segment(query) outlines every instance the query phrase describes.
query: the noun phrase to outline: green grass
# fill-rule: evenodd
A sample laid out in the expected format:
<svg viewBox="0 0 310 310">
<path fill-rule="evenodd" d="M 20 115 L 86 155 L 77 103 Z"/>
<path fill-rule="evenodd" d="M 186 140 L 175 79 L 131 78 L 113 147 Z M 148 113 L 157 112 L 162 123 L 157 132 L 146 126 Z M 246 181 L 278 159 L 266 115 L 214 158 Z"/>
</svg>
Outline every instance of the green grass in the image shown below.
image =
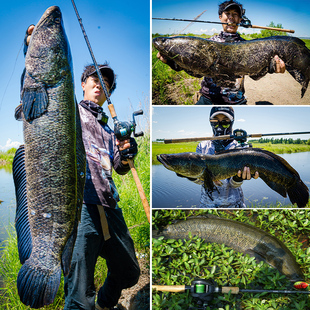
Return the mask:
<svg viewBox="0 0 310 310">
<path fill-rule="evenodd" d="M 261 143 L 253 143 L 253 147 L 262 148 L 275 153 L 278 154 L 291 153 L 306 152 L 310 151 L 310 145 L 302 144 L 281 144 Z"/>
<path fill-rule="evenodd" d="M 219 286 L 237 286 L 241 288 L 282 289 L 291 288 L 292 284 L 286 277 L 264 262 L 258 262 L 247 255 L 243 255 L 222 244 L 206 243 L 194 236 L 191 241 L 157 239 L 153 239 L 152 252 L 152 273 L 153 285 L 190 285 L 194 278 L 212 279 L 216 281 Z M 310 260 L 309 237 L 310 227 L 309 223 L 310 217 L 310 210 L 304 210 L 221 210 L 178 210 L 174 209 L 153 211 L 153 228 L 157 229 L 179 219 L 183 220 L 189 216 L 209 213 L 253 225 L 266 231 L 275 236 L 287 246 L 300 266 L 307 282 L 310 280 Z M 293 310 L 310 309 L 310 300 L 309 295 L 254 294 L 244 293 L 237 295 L 216 294 L 213 300 L 208 305 L 207 309 L 235 310 L 239 309 L 272 310 Z M 197 306 L 195 299 L 191 297 L 188 291 L 184 293 L 173 293 L 157 292 L 153 290 L 152 310 L 177 309 L 186 309 Z"/>
<path fill-rule="evenodd" d="M 5 152 L 0 151 L 0 167 L 3 167 L 8 166 L 10 168 L 12 166 L 14 155 L 16 151 L 16 148 L 12 148 Z"/>
<path fill-rule="evenodd" d="M 166 144 L 158 142 L 152 142 L 152 164 L 155 165 L 161 164 L 157 160 L 156 155 L 165 153 L 169 154 L 173 153 L 190 152 L 195 152 L 197 146 L 199 142 L 176 143 L 170 144 Z M 302 144 L 282 144 L 260 143 L 253 143 L 253 147 L 258 148 L 262 148 L 277 154 L 291 153 L 304 152 L 310 151 L 310 145 Z"/>
<path fill-rule="evenodd" d="M 150 239 L 150 233 L 149 226 L 134 180 L 130 171 L 127 175 L 121 176 L 114 173 L 113 178 L 118 189 L 121 200 L 119 205 L 122 209 L 128 227 L 135 244 L 135 248 L 137 252 L 143 254 L 149 259 Z M 0 310 L 20 310 L 31 309 L 21 303 L 17 292 L 16 281 L 18 272 L 21 266 L 18 255 L 16 234 L 13 225 L 7 229 L 9 237 L 2 245 L 0 249 L 1 258 L 0 265 L 0 280 L 2 279 L 0 295 Z M 139 147 L 139 152 L 135 160 L 135 166 L 146 195 L 149 202 L 150 192 L 150 167 L 149 134 L 144 137 L 136 139 Z M 107 271 L 105 260 L 100 257 L 97 262 L 95 273 L 95 285 L 98 290 L 101 287 L 106 277 Z M 54 304 L 41 309 L 52 310 L 60 310 L 64 308 L 63 276 Z"/>
</svg>

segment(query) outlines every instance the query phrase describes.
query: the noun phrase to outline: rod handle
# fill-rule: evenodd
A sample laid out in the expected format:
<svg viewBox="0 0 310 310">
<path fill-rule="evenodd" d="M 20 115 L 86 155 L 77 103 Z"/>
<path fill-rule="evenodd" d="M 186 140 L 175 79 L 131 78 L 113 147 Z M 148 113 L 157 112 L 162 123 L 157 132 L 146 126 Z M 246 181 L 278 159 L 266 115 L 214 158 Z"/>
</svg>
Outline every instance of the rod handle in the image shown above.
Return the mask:
<svg viewBox="0 0 310 310">
<path fill-rule="evenodd" d="M 114 110 L 114 106 L 111 102 L 109 105 L 108 103 L 108 108 L 110 112 L 112 119 L 117 119 L 117 115 L 115 109 Z"/>
<path fill-rule="evenodd" d="M 138 175 L 134 165 L 134 161 L 132 159 L 128 159 L 128 163 L 130 167 L 132 174 L 138 190 L 143 206 L 145 212 L 149 223 L 150 223 L 150 207 L 146 196 L 141 183 Z"/>
<path fill-rule="evenodd" d="M 158 291 L 175 292 L 180 292 L 178 293 L 185 292 L 185 289 L 186 291 L 185 285 L 170 285 L 172 286 L 166 285 L 152 285 L 152 288 Z"/>
<path fill-rule="evenodd" d="M 237 287 L 222 287 L 221 290 L 222 294 L 223 293 L 229 294 L 227 293 L 231 292 L 231 294 L 238 294 L 239 292 L 239 288 Z"/>
<path fill-rule="evenodd" d="M 284 29 L 280 28 L 267 27 L 254 25 L 251 25 L 251 28 L 264 29 L 278 31 L 293 33 L 295 33 L 295 30 Z"/>
<path fill-rule="evenodd" d="M 258 138 L 262 137 L 262 134 L 252 134 L 248 136 L 254 138 Z"/>
</svg>

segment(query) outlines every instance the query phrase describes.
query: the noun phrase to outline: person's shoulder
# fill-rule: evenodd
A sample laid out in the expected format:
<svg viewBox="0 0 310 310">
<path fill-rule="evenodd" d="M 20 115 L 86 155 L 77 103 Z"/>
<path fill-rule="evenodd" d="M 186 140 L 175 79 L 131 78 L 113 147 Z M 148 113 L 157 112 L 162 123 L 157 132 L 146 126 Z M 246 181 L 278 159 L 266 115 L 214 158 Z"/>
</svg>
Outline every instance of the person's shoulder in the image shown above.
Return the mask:
<svg viewBox="0 0 310 310">
<path fill-rule="evenodd" d="M 209 149 L 214 148 L 214 147 L 211 140 L 206 140 L 202 141 L 198 144 L 197 149 L 198 150 L 200 150 L 200 152 L 205 154 L 206 153 L 207 153 Z"/>
</svg>

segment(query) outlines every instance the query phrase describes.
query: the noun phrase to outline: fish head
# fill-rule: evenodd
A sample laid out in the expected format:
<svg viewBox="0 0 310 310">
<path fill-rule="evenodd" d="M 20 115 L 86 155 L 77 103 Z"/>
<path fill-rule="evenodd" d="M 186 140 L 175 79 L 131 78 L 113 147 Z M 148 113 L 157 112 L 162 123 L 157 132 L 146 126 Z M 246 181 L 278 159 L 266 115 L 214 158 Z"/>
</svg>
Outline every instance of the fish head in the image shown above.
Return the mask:
<svg viewBox="0 0 310 310">
<path fill-rule="evenodd" d="M 56 6 L 52 6 L 47 9 L 35 27 L 31 37 L 25 60 L 26 69 L 30 76 L 39 82 L 44 82 L 46 85 L 51 86 L 60 82 L 67 74 L 71 74 L 72 64 L 71 54 L 67 38 L 64 30 L 61 10 Z"/>
<path fill-rule="evenodd" d="M 182 69 L 189 70 L 195 73 L 195 69 L 203 67 L 206 70 L 212 65 L 213 61 L 212 54 L 203 51 L 207 49 L 212 43 L 212 41 L 203 39 L 201 38 L 185 36 L 178 36 L 174 37 L 157 37 L 153 39 L 153 45 L 160 53 L 164 57 L 172 60 L 179 65 Z"/>
<path fill-rule="evenodd" d="M 204 155 L 190 152 L 185 153 L 171 154 L 163 154 L 157 155 L 157 158 L 160 163 L 164 165 L 164 167 L 176 173 L 180 176 L 186 177 L 192 179 L 197 179 L 202 178 L 206 166 L 204 158 Z"/>
</svg>

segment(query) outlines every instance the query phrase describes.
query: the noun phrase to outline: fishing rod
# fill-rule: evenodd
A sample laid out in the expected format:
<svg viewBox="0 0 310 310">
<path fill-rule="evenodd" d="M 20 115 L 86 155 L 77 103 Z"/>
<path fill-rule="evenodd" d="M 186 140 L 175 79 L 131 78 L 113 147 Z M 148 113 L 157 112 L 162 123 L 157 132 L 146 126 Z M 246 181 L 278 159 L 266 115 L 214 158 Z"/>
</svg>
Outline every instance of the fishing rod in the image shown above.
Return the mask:
<svg viewBox="0 0 310 310">
<path fill-rule="evenodd" d="M 143 136 L 143 132 L 136 133 L 135 130 L 136 127 L 135 116 L 142 115 L 144 111 L 140 110 L 133 113 L 133 122 L 122 122 L 118 120 L 116 112 L 112 103 L 104 81 L 100 70 L 97 63 L 85 30 L 81 19 L 76 6 L 74 0 L 71 0 L 78 20 L 83 34 L 93 62 L 102 87 L 108 104 L 108 108 L 110 112 L 114 125 L 114 132 L 116 137 L 119 141 L 123 141 L 130 138 L 132 132 L 135 137 Z M 150 222 L 150 207 L 134 165 L 133 157 L 127 159 L 139 193 L 149 224 Z"/>
<path fill-rule="evenodd" d="M 242 22 L 237 24 L 233 23 L 226 23 L 210 21 L 193 20 L 189 19 L 185 19 L 169 18 L 151 18 L 155 20 L 160 20 L 179 21 L 191 22 L 206 23 L 218 24 L 235 25 L 247 28 L 265 29 L 269 30 L 286 32 L 293 33 L 296 31 L 294 30 L 292 30 L 280 28 L 271 27 L 263 26 L 252 25 L 250 20 L 246 18 L 245 18 L 241 21 Z"/>
<path fill-rule="evenodd" d="M 310 294 L 310 291 L 288 290 L 257 289 L 241 289 L 238 287 L 219 287 L 215 281 L 211 280 L 200 279 L 196 279 L 189 285 L 152 285 L 152 288 L 157 291 L 174 292 L 181 293 L 189 290 L 192 297 L 198 299 L 197 305 L 203 306 L 197 309 L 205 309 L 210 301 L 214 298 L 215 294 L 232 294 L 236 295 L 240 293 L 263 293 L 286 294 Z M 305 283 L 301 287 L 305 288 L 309 284 L 302 282 L 297 283 Z"/>
<path fill-rule="evenodd" d="M 227 135 L 208 137 L 185 138 L 173 139 L 164 139 L 164 144 L 175 143 L 190 142 L 208 140 L 223 140 L 234 139 L 238 141 L 240 143 L 245 143 L 247 140 L 247 138 L 258 138 L 266 136 L 290 135 L 301 134 L 310 134 L 310 132 L 298 132 L 278 133 L 256 134 L 247 134 L 246 130 L 241 129 L 237 129 L 235 130 L 234 130 L 232 135 Z"/>
</svg>

